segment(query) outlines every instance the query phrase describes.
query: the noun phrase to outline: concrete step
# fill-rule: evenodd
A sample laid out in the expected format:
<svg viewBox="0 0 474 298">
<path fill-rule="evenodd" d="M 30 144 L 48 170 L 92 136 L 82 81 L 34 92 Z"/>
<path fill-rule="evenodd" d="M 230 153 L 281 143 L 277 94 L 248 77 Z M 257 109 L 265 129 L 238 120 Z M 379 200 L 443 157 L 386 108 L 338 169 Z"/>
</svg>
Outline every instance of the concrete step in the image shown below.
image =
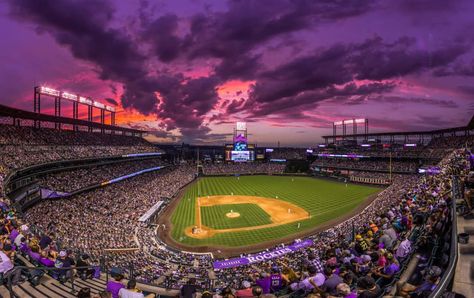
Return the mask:
<svg viewBox="0 0 474 298">
<path fill-rule="evenodd" d="M 26 282 L 19 285 L 17 286 L 20 288 L 31 297 L 46 298 L 50 298 L 50 296 L 46 295 L 39 291 L 28 282 Z"/>
<path fill-rule="evenodd" d="M 43 285 L 53 292 L 54 292 L 60 297 L 64 297 L 73 298 L 77 296 L 73 294 L 72 294 L 70 289 L 68 287 L 64 286 L 59 283 L 51 282 L 52 283 L 47 283 Z"/>
<path fill-rule="evenodd" d="M 10 297 L 9 291 L 8 291 L 7 287 L 2 285 L 1 287 L 0 285 L 0 297 L 2 297 L 6 298 Z"/>
<path fill-rule="evenodd" d="M 98 287 L 89 283 L 85 282 L 80 279 L 75 279 L 74 282 L 75 290 L 78 291 L 83 288 L 89 288 L 91 289 L 91 293 L 95 293 L 95 294 L 100 292 L 104 289 L 100 287 Z M 71 282 L 68 282 L 64 284 L 72 289 L 72 285 Z"/>
<path fill-rule="evenodd" d="M 63 297 L 52 291 L 43 284 L 41 284 L 35 287 L 35 289 L 39 292 L 43 294 L 44 296 L 49 297 L 55 298 L 58 297 Z"/>
<path fill-rule="evenodd" d="M 13 286 L 13 291 L 15 296 L 21 298 L 35 298 L 34 296 L 30 295 L 19 286 L 21 285 L 16 285 L 18 286 Z M 40 298 L 42 297 L 37 297 Z"/>
<path fill-rule="evenodd" d="M 101 290 L 105 290 L 106 286 L 106 285 L 105 281 L 102 281 L 98 279 L 88 279 L 84 281 L 80 280 L 81 281 L 93 287 L 97 288 Z M 77 279 L 76 280 L 77 282 Z"/>
<path fill-rule="evenodd" d="M 41 289 L 49 293 L 53 293 L 54 296 L 52 297 L 59 297 L 72 298 L 76 297 L 76 296 L 68 292 L 62 291 L 64 290 L 59 289 L 51 283 L 44 283 L 39 286 Z"/>
</svg>

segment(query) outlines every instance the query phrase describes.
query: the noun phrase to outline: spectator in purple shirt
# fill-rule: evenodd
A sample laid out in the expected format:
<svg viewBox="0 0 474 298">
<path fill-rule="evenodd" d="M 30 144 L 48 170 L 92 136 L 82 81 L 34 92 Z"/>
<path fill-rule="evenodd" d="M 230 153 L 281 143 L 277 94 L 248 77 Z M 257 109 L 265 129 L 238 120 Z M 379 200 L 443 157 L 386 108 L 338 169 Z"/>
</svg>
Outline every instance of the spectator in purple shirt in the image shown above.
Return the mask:
<svg viewBox="0 0 474 298">
<path fill-rule="evenodd" d="M 262 288 L 263 292 L 263 294 L 268 294 L 270 293 L 271 285 L 271 278 L 266 272 L 262 272 L 260 275 L 260 278 L 255 281 L 256 285 L 260 286 Z"/>
<path fill-rule="evenodd" d="M 107 283 L 106 291 L 112 294 L 112 298 L 119 298 L 119 293 L 120 289 L 125 288 L 125 286 L 122 282 L 123 278 L 124 279 L 123 275 L 119 273 L 120 274 L 114 274 L 113 278 L 115 279 L 113 280 L 109 280 Z"/>
<path fill-rule="evenodd" d="M 39 260 L 39 263 L 44 266 L 49 267 L 54 267 L 55 263 L 54 259 L 50 258 L 46 252 L 43 252 Z"/>
</svg>

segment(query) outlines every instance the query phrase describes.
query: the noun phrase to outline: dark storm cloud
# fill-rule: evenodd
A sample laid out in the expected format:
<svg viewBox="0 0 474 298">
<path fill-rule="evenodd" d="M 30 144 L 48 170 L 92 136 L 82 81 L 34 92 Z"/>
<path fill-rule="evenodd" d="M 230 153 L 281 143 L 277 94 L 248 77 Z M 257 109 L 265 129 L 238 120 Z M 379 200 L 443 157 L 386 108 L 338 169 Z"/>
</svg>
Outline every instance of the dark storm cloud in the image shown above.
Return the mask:
<svg viewBox="0 0 474 298">
<path fill-rule="evenodd" d="M 181 74 L 173 75 L 161 74 L 156 77 L 150 77 L 146 68 L 147 57 L 139 51 L 131 37 L 121 31 L 110 28 L 110 24 L 114 10 L 108 1 L 89 0 L 86 5 L 81 1 L 57 1 L 9 0 L 12 15 L 18 19 L 35 23 L 39 32 L 46 32 L 52 35 L 58 43 L 69 48 L 72 54 L 77 58 L 92 62 L 99 67 L 99 74 L 102 79 L 117 81 L 124 84 L 124 93 L 121 98 L 122 103 L 125 108 L 133 108 L 146 115 L 156 113 L 168 125 L 168 129 L 180 129 L 183 134 L 206 134 L 210 130 L 202 124 L 204 114 L 209 111 L 217 100 L 215 87 L 218 82 L 212 78 L 205 78 L 190 80 L 185 80 Z M 160 37 L 165 32 L 174 30 L 176 24 L 173 16 L 165 16 L 156 21 L 163 30 L 159 31 L 147 32 L 155 37 L 167 39 L 171 36 Z M 172 59 L 173 50 L 168 44 L 167 48 L 158 48 L 158 55 L 164 59 Z M 155 91 L 161 95 L 161 101 L 156 98 Z"/>
<path fill-rule="evenodd" d="M 100 78 L 105 79 L 122 81 L 144 76 L 143 63 L 145 59 L 135 48 L 128 38 L 119 31 L 108 27 L 108 23 L 111 21 L 114 10 L 108 1 L 89 0 L 86 5 L 81 1 L 57 1 L 9 0 L 12 16 L 35 23 L 39 32 L 47 32 L 53 36 L 60 45 L 67 46 L 75 57 L 96 63 L 100 68 Z"/>
<path fill-rule="evenodd" d="M 440 67 L 436 69 L 433 71 L 433 75 L 438 77 L 451 76 L 465 76 L 469 77 L 474 76 L 474 60 L 469 61 L 471 62 L 465 62 L 463 61 L 452 64 L 454 65 Z"/>
<path fill-rule="evenodd" d="M 410 104 L 418 104 L 436 106 L 442 108 L 458 108 L 458 105 L 452 100 L 437 99 L 433 98 L 411 97 L 404 97 L 388 95 L 380 95 L 376 96 L 367 97 L 366 99 L 374 102 L 382 103 L 399 104 L 403 105 Z"/>
<path fill-rule="evenodd" d="M 354 94 L 359 96 L 382 93 L 390 91 L 396 86 L 391 83 L 377 83 L 377 81 L 388 80 L 403 76 L 420 72 L 442 65 L 449 64 L 469 49 L 463 44 L 451 43 L 450 45 L 436 49 L 425 50 L 417 48 L 415 39 L 403 37 L 392 43 L 385 43 L 379 36 L 358 44 L 340 44 L 324 49 L 318 50 L 313 54 L 295 59 L 276 68 L 261 74 L 256 83 L 252 88 L 246 107 L 253 116 L 260 116 L 283 111 L 287 109 L 314 104 L 327 99 L 336 98 L 342 103 L 357 103 L 363 101 L 365 97 L 353 98 Z M 352 79 L 365 80 L 371 80 L 375 82 L 358 86 L 352 83 Z M 349 84 L 342 88 L 335 87 L 343 84 Z"/>
<path fill-rule="evenodd" d="M 457 58 L 469 49 L 465 44 L 453 42 L 444 47 L 435 49 L 424 49 L 416 47 L 416 39 L 413 38 L 403 37 L 392 43 L 386 43 L 380 38 L 375 38 L 355 47 L 352 62 L 354 65 L 354 71 L 357 75 L 358 79 L 380 80 L 397 76 L 402 76 L 427 69 L 451 63 Z"/>
<path fill-rule="evenodd" d="M 173 60 L 178 57 L 182 41 L 180 39 L 177 35 L 178 23 L 178 17 L 175 15 L 167 14 L 159 17 L 150 24 L 146 24 L 146 29 L 143 33 L 143 38 L 148 41 L 151 41 L 154 47 L 156 54 L 161 61 L 165 62 L 169 62 Z"/>
<path fill-rule="evenodd" d="M 330 100 L 343 104 L 358 104 L 392 91 L 400 77 L 432 70 L 438 75 L 473 75 L 474 64 L 468 65 L 452 64 L 456 59 L 467 51 L 466 45 L 455 42 L 444 42 L 445 46 L 419 47 L 415 38 L 403 37 L 392 42 L 377 37 L 361 42 L 334 44 L 318 49 L 305 48 L 302 53 L 292 50 L 293 55 L 276 58 L 276 66 L 262 62 L 268 52 L 274 54 L 284 50 L 286 42 L 291 49 L 299 37 L 297 33 L 305 34 L 319 29 L 320 25 L 362 15 L 373 9 L 373 1 L 319 0 L 263 0 L 259 1 L 243 0 L 229 1 L 225 11 L 197 13 L 184 20 L 172 13 L 161 15 L 154 14 L 148 1 L 141 1 L 137 14 L 141 20 L 128 28 L 115 18 L 113 4 L 120 2 L 92 0 L 84 1 L 66 0 L 62 1 L 8 0 L 13 17 L 35 24 L 37 32 L 50 34 L 58 44 L 68 48 L 75 57 L 93 63 L 101 79 L 113 81 L 112 92 L 117 93 L 115 85 L 123 87 L 121 102 L 124 108 L 136 110 L 145 115 L 156 115 L 167 132 L 177 128 L 187 140 L 196 139 L 204 140 L 210 136 L 211 129 L 204 122 L 219 102 L 217 87 L 231 80 L 256 81 L 249 91 L 249 99 L 237 93 L 235 98 L 220 105 L 225 112 L 211 117 L 210 121 L 226 122 L 226 118 L 241 112 L 250 117 L 247 121 L 268 116 L 297 120 L 310 120 L 303 111 L 315 109 L 320 102 Z M 190 78 L 176 69 L 174 62 L 193 70 L 203 65 L 210 66 L 211 71 L 203 76 Z M 448 108 L 451 103 L 446 101 L 433 102 L 428 103 Z M 314 45 L 305 40 L 300 46 Z"/>
<path fill-rule="evenodd" d="M 177 32 L 177 17 L 169 15 L 161 16 L 150 22 L 143 22 L 145 39 L 151 41 L 159 59 L 164 62 L 169 62 L 181 56 L 188 61 L 199 58 L 219 58 L 220 62 L 214 70 L 221 80 L 234 79 L 248 80 L 253 78 L 260 68 L 260 55 L 253 52 L 264 43 L 275 37 L 302 30 L 310 29 L 313 25 L 327 21 L 347 18 L 365 13 L 371 7 L 371 1 L 364 0 L 350 1 L 304 1 L 270 0 L 261 1 L 245 0 L 229 1 L 229 6 L 227 11 L 220 13 L 197 14 L 191 17 L 189 32 L 180 38 Z"/>
</svg>

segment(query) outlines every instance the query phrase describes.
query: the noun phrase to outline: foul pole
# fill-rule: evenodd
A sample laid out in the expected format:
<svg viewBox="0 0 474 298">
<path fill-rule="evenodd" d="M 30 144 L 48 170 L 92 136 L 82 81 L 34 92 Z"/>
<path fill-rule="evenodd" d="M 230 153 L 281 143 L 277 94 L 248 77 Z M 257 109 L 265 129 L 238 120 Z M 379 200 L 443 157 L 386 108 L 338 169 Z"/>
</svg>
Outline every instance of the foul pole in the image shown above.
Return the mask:
<svg viewBox="0 0 474 298">
<path fill-rule="evenodd" d="M 389 179 L 391 183 L 392 181 L 392 153 L 390 150 L 389 168 Z"/>
</svg>

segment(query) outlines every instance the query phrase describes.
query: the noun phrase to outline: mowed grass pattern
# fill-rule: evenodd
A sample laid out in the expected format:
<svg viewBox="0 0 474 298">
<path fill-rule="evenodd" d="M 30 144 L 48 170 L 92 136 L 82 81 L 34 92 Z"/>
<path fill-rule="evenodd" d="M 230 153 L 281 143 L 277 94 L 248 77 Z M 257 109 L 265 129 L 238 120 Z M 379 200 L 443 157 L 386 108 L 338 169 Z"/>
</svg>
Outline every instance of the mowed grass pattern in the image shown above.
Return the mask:
<svg viewBox="0 0 474 298">
<path fill-rule="evenodd" d="M 225 205 L 207 206 L 201 207 L 201 216 L 203 225 L 216 229 L 229 229 L 264 225 L 273 223 L 272 222 L 269 215 L 261 208 L 255 204 L 223 204 Z M 234 218 L 229 218 L 225 215 L 231 211 L 240 213 L 240 217 Z"/>
<path fill-rule="evenodd" d="M 216 245 L 232 247 L 245 246 L 285 237 L 294 233 L 314 228 L 323 223 L 341 216 L 351 211 L 361 204 L 369 196 L 382 190 L 379 188 L 362 185 L 350 184 L 346 187 L 344 183 L 307 177 L 269 176 L 242 176 L 238 177 L 203 177 L 188 187 L 171 218 L 173 226 L 171 234 L 174 239 L 187 245 L 200 246 Z M 280 200 L 288 201 L 305 209 L 310 213 L 311 218 L 300 222 L 301 226 L 297 228 L 297 222 L 264 229 L 226 233 L 219 233 L 210 238 L 204 239 L 198 239 L 186 236 L 183 232 L 185 228 L 195 224 L 195 201 L 198 196 L 217 195 L 231 195 L 245 195 L 275 198 L 277 195 Z M 208 218 L 207 221 L 212 221 L 219 225 L 226 221 L 226 217 L 219 216 L 213 219 Z"/>
</svg>

